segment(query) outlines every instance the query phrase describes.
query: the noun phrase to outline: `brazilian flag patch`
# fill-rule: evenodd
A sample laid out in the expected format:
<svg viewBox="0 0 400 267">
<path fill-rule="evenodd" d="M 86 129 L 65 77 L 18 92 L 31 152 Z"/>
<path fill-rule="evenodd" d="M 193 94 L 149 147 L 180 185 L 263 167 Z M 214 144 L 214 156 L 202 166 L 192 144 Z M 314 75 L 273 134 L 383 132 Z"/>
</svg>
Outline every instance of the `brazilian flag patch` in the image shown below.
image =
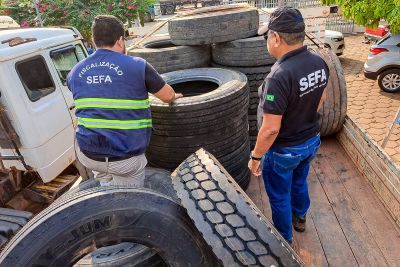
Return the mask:
<svg viewBox="0 0 400 267">
<path fill-rule="evenodd" d="M 273 102 L 275 97 L 273 96 L 275 95 L 267 94 L 266 93 L 266 98 L 264 98 L 268 101 Z"/>
</svg>

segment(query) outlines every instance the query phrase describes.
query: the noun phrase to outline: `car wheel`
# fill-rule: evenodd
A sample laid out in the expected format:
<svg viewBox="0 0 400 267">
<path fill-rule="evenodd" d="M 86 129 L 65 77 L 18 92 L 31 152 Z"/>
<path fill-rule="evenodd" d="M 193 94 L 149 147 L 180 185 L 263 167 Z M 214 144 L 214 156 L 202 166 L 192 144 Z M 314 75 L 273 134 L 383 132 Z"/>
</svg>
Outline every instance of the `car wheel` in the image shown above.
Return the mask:
<svg viewBox="0 0 400 267">
<path fill-rule="evenodd" d="M 391 69 L 384 71 L 379 77 L 378 82 L 379 86 L 383 91 L 391 93 L 399 92 L 400 90 L 400 69 Z"/>
</svg>

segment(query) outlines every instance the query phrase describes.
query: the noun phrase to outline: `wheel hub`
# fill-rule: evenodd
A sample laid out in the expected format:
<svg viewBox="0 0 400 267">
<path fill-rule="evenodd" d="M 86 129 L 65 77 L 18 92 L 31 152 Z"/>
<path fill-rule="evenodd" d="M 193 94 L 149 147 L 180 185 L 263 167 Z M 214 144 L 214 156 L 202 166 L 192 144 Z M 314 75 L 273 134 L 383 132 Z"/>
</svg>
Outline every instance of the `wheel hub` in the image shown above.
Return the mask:
<svg viewBox="0 0 400 267">
<path fill-rule="evenodd" d="M 399 88 L 400 88 L 400 75 L 391 73 L 393 74 L 391 74 L 386 75 L 382 80 L 382 83 L 386 88 L 391 90 L 395 90 Z"/>
</svg>

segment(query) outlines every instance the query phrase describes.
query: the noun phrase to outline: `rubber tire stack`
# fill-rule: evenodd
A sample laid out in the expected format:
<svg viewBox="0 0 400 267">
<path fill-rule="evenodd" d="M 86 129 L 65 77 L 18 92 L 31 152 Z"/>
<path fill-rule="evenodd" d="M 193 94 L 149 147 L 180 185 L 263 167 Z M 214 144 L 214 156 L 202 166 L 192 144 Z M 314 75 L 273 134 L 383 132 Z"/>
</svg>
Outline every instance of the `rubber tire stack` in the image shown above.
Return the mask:
<svg viewBox="0 0 400 267">
<path fill-rule="evenodd" d="M 168 105 L 153 97 L 150 97 L 153 123 L 153 132 L 150 144 L 147 150 L 147 157 L 150 164 L 156 167 L 173 170 L 189 155 L 202 147 L 212 152 L 235 179 L 244 189 L 248 186 L 250 179 L 250 173 L 247 165 L 250 152 L 248 134 L 247 114 L 249 94 L 246 76 L 241 73 L 224 69 L 200 68 L 173 72 L 164 74 L 164 78 L 173 88 L 176 83 L 191 81 L 213 81 L 219 85 L 217 89 L 199 95 L 186 97 L 179 99 L 172 105 Z"/>
<path fill-rule="evenodd" d="M 141 57 L 151 64 L 159 73 L 165 73 L 178 70 L 202 67 L 208 67 L 211 59 L 211 53 L 210 46 L 180 46 L 172 44 L 170 37 L 167 35 L 162 36 L 157 36 L 147 39 L 140 47 L 129 50 L 127 54 L 134 56 Z"/>
<path fill-rule="evenodd" d="M 248 112 L 250 146 L 252 150 L 254 148 L 258 133 L 257 118 L 257 110 L 259 102 L 258 90 L 265 78 L 270 72 L 275 60 L 267 51 L 266 42 L 263 36 L 259 36 L 249 38 L 241 39 L 225 43 L 215 44 L 212 47 L 212 66 L 230 69 L 242 72 L 247 76 L 250 88 L 250 102 Z"/>
</svg>

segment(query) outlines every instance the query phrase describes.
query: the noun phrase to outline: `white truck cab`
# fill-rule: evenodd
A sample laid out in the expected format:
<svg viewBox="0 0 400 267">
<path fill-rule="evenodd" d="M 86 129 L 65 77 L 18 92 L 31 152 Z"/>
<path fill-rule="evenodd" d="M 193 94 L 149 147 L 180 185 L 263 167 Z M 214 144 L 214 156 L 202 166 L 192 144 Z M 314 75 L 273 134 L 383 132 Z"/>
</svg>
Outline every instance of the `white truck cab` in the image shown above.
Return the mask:
<svg viewBox="0 0 400 267">
<path fill-rule="evenodd" d="M 15 167 L 19 170 L 31 170 L 36 171 L 44 183 L 49 182 L 55 178 L 65 169 L 75 161 L 74 142 L 74 104 L 72 96 L 66 85 L 66 78 L 68 73 L 78 62 L 87 57 L 87 52 L 79 32 L 73 28 L 38 28 L 20 29 L 0 27 L 0 158 L 6 168 Z"/>
</svg>

